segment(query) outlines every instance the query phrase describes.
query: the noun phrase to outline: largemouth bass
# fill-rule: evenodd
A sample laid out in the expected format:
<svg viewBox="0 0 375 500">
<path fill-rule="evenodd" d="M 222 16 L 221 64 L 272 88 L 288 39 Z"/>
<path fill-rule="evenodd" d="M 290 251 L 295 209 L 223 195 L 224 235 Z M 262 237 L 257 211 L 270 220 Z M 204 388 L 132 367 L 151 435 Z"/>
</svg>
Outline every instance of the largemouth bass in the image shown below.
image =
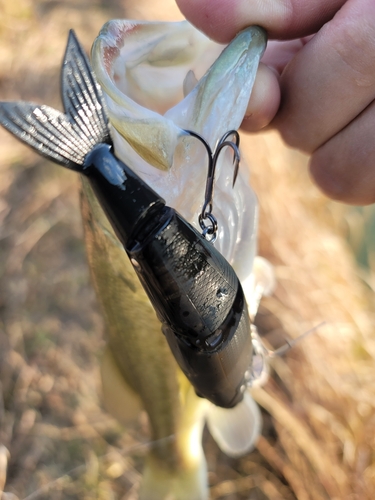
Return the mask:
<svg viewBox="0 0 375 500">
<path fill-rule="evenodd" d="M 106 96 L 110 119 L 114 129 L 112 134 L 117 155 L 126 162 L 190 222 L 198 228 L 197 214 L 201 211 L 207 167 L 205 151 L 199 144 L 188 138 L 178 141 L 181 129 L 191 129 L 204 136 L 212 147 L 227 130 L 238 128 L 243 118 L 264 46 L 252 41 L 252 29 L 241 38 L 235 39 L 223 54 L 223 47 L 209 40 L 187 23 L 146 23 L 127 21 L 111 21 L 104 26 L 92 49 L 92 61 L 97 76 Z M 215 209 L 220 225 L 217 247 L 234 267 L 243 284 L 251 313 L 255 314 L 260 296 L 271 291 L 273 284 L 272 273 L 265 262 L 255 258 L 257 231 L 257 199 L 249 184 L 248 174 L 242 164 L 236 189 L 231 190 L 231 156 L 227 155 L 221 163 L 215 190 Z M 211 432 L 225 453 L 235 457 L 252 449 L 260 429 L 260 414 L 252 399 L 247 396 L 246 403 L 232 410 L 219 409 L 195 400 L 189 391 L 191 399 L 183 403 L 182 413 L 190 415 L 189 404 L 196 405 L 195 416 L 206 417 Z M 133 356 L 126 326 L 129 322 L 124 316 L 113 343 L 115 357 L 120 355 L 116 343 L 122 338 L 129 355 Z M 142 381 L 162 376 L 164 370 L 153 371 L 143 364 Z M 146 488 L 147 471 L 152 469 L 147 469 L 143 484 L 146 498 L 161 483 L 160 476 L 154 485 L 151 481 Z M 134 386 L 137 375 L 125 368 L 121 371 L 130 386 Z M 159 427 L 172 408 L 166 402 L 167 413 L 154 413 Z M 149 333 L 140 322 L 134 328 L 140 338 Z M 196 432 L 194 449 L 199 450 L 201 435 Z M 191 429 L 202 429 L 194 423 L 190 420 Z M 96 251 L 92 246 L 91 254 L 93 259 Z M 185 454 L 189 454 L 190 447 L 185 447 Z M 191 489 L 187 498 L 194 498 Z M 107 287 L 103 276 L 103 291 Z M 97 259 L 101 255 L 98 246 Z M 160 328 L 156 326 L 154 335 Z"/>
</svg>

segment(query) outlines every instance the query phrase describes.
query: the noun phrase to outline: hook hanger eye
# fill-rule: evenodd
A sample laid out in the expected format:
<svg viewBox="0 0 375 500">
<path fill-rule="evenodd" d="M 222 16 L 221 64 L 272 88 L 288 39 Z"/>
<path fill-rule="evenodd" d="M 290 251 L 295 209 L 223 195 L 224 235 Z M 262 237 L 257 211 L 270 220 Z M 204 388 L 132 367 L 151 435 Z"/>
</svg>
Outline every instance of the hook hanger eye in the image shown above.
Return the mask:
<svg viewBox="0 0 375 500">
<path fill-rule="evenodd" d="M 214 150 L 212 150 L 206 140 L 201 136 L 195 132 L 189 130 L 185 130 L 186 133 L 198 139 L 204 146 L 208 154 L 208 170 L 206 182 L 205 195 L 202 210 L 198 217 L 199 224 L 202 230 L 202 236 L 207 239 L 207 234 L 210 238 L 209 241 L 213 243 L 216 240 L 217 236 L 218 225 L 217 220 L 212 213 L 213 207 L 214 179 L 218 160 L 220 154 L 226 147 L 230 147 L 233 151 L 234 156 L 233 160 L 234 168 L 234 172 L 232 184 L 232 188 L 234 187 L 237 177 L 239 169 L 240 157 L 239 145 L 240 139 L 238 132 L 235 130 L 231 130 L 225 133 L 218 142 Z M 234 136 L 234 140 L 228 140 L 230 136 Z"/>
</svg>

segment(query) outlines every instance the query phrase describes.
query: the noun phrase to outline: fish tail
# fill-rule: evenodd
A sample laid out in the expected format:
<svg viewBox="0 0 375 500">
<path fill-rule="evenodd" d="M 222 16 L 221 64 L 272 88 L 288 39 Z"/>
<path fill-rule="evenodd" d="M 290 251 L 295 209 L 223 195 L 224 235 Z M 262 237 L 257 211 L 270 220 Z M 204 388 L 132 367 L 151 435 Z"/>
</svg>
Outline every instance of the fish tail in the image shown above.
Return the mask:
<svg viewBox="0 0 375 500">
<path fill-rule="evenodd" d="M 181 372 L 178 377 L 180 397 L 183 402 L 182 412 L 179 416 L 174 434 L 168 437 L 164 443 L 155 441 L 148 454 L 145 461 L 139 493 L 139 500 L 164 500 L 168 499 L 179 500 L 208 500 L 209 494 L 207 480 L 207 466 L 202 444 L 202 436 L 207 410 L 211 404 L 206 400 L 197 397 L 193 388 Z"/>
<path fill-rule="evenodd" d="M 209 495 L 207 483 L 207 467 L 205 458 L 202 448 L 200 452 L 193 464 L 183 469 L 177 466 L 176 470 L 165 467 L 162 462 L 150 453 L 146 459 L 143 472 L 139 493 L 139 500 L 163 500 L 167 499 L 180 500 L 208 500 Z"/>
<path fill-rule="evenodd" d="M 0 124 L 20 140 L 33 148 L 40 154 L 55 162 L 73 170 L 82 171 L 86 155 L 99 143 L 111 143 L 105 104 L 101 89 L 90 66 L 89 62 L 72 29 L 69 34 L 66 50 L 63 62 L 61 79 L 62 97 L 65 113 L 60 112 L 48 106 L 20 101 L 0 102 Z"/>
</svg>

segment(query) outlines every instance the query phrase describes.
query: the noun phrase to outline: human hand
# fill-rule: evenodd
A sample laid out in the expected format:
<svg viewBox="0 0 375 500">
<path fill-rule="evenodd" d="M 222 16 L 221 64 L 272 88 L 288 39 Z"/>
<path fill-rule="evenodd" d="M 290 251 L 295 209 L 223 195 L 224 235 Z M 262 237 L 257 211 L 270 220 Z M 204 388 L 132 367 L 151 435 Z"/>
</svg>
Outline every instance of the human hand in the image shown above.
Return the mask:
<svg viewBox="0 0 375 500">
<path fill-rule="evenodd" d="M 176 0 L 181 10 L 190 21 L 212 38 L 221 42 L 229 42 L 237 32 L 249 25 L 256 24 L 266 29 L 270 38 L 284 41 L 271 41 L 263 58 L 265 65 L 261 67 L 243 126 L 244 130 L 255 131 L 268 125 L 279 130 L 285 141 L 290 145 L 311 154 L 310 171 L 314 180 L 327 195 L 335 199 L 355 204 L 368 204 L 375 201 L 375 0 Z"/>
</svg>

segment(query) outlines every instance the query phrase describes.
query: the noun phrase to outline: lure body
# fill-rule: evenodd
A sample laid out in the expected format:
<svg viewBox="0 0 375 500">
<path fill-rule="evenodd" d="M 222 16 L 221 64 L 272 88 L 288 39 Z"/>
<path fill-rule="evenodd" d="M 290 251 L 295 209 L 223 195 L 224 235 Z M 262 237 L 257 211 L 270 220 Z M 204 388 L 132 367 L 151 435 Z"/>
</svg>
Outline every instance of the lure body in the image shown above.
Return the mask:
<svg viewBox="0 0 375 500">
<path fill-rule="evenodd" d="M 99 201 L 129 257 L 137 274 L 157 313 L 170 347 L 177 361 L 199 395 L 222 407 L 233 407 L 242 400 L 252 360 L 252 345 L 247 307 L 241 285 L 233 269 L 221 254 L 172 208 L 166 206 L 164 200 L 127 166 L 114 155 L 108 128 L 108 121 L 100 89 L 75 35 L 71 31 L 63 66 L 62 90 L 65 115 L 48 107 L 25 103 L 0 103 L 0 123 L 19 138 L 50 159 L 87 176 Z"/>
<path fill-rule="evenodd" d="M 233 407 L 241 400 L 246 384 L 244 375 L 251 364 L 252 347 L 247 307 L 241 285 L 235 273 L 223 256 L 171 207 L 167 207 L 159 196 L 127 166 L 113 155 L 109 145 L 99 145 L 87 156 L 85 173 L 89 177 L 92 187 L 126 252 L 163 325 L 163 329 L 171 349 L 178 363 L 199 394 L 220 407 Z M 125 179 L 122 184 L 114 185 L 102 173 L 104 164 L 113 173 L 118 169 L 124 173 Z"/>
</svg>

